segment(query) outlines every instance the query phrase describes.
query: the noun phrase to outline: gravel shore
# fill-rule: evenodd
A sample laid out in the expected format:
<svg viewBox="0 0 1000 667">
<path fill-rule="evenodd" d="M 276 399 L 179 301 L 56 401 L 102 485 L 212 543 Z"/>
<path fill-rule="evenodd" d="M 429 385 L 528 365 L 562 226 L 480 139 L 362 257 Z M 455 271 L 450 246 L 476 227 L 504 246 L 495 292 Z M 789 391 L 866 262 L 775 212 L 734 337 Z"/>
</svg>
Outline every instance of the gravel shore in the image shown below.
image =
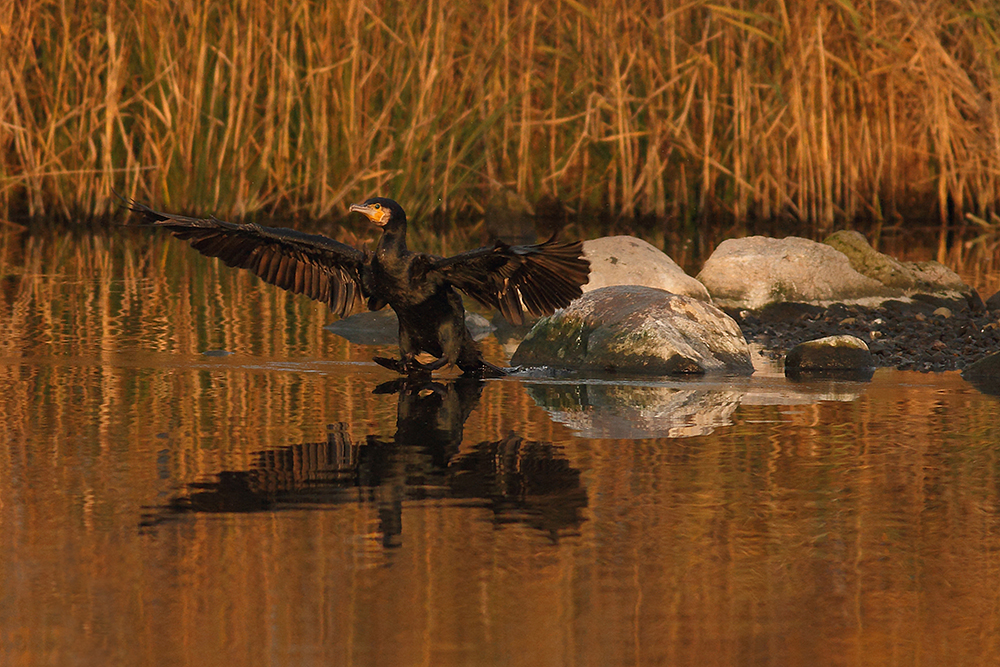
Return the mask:
<svg viewBox="0 0 1000 667">
<path fill-rule="evenodd" d="M 903 370 L 934 372 L 962 369 L 981 358 L 1000 349 L 1000 309 L 989 310 L 978 297 L 971 303 L 935 300 L 929 297 L 925 300 L 916 299 L 911 303 L 890 300 L 874 308 L 836 304 L 826 307 L 795 303 L 776 304 L 759 311 L 727 311 L 739 324 L 748 342 L 759 343 L 774 358 L 780 358 L 791 348 L 799 343 L 831 335 L 848 334 L 858 337 L 868 345 L 878 367 L 893 367 Z"/>
</svg>

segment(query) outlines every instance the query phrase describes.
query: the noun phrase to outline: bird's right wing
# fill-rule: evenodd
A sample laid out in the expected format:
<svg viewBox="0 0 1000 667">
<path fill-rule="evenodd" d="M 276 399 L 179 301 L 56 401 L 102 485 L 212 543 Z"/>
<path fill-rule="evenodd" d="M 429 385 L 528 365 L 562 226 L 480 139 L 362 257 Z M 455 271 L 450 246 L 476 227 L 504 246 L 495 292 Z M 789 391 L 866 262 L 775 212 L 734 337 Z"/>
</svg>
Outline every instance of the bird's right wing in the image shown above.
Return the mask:
<svg viewBox="0 0 1000 667">
<path fill-rule="evenodd" d="M 511 246 L 499 241 L 493 246 L 469 251 L 447 258 L 433 259 L 427 272 L 436 274 L 484 305 L 498 309 L 508 322 L 516 325 L 522 324 L 527 316 L 539 317 L 552 314 L 554 310 L 565 307 L 582 294 L 581 286 L 589 281 L 590 262 L 583 256 L 582 244 L 578 242 L 559 242 L 554 237 L 543 243 L 531 245 Z"/>
<path fill-rule="evenodd" d="M 196 218 L 159 212 L 133 200 L 127 200 L 128 207 L 140 216 L 143 224 L 168 229 L 178 238 L 189 241 L 192 247 L 207 256 L 220 258 L 227 266 L 248 269 L 267 282 L 294 293 L 299 293 L 326 304 L 335 315 L 344 316 L 364 310 L 364 292 L 362 284 L 362 274 L 367 257 L 365 252 L 320 235 L 308 234 L 291 229 L 225 222 L 214 218 Z"/>
</svg>

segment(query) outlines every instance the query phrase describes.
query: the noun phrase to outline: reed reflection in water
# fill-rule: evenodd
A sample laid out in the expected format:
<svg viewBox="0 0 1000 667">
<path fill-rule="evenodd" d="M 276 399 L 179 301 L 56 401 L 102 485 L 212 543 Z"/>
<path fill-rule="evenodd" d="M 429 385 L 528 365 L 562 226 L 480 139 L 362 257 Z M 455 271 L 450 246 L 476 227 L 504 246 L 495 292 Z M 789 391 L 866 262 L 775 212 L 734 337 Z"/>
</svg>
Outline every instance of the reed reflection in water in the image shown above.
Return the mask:
<svg viewBox="0 0 1000 667">
<path fill-rule="evenodd" d="M 161 665 L 243 664 L 468 665 L 995 664 L 1000 651 L 1000 399 L 978 392 L 958 376 L 878 372 L 869 384 L 789 384 L 776 377 L 739 384 L 561 384 L 517 379 L 373 392 L 392 375 L 369 362 L 373 348 L 347 344 L 327 332 L 324 312 L 154 238 L 0 238 L 0 536 L 0 664 Z M 633 437 L 611 436 L 607 425 L 634 428 Z M 252 512 L 233 500 L 232 487 L 251 500 Z M 499 344 L 485 342 L 488 355 L 502 361 Z"/>
</svg>

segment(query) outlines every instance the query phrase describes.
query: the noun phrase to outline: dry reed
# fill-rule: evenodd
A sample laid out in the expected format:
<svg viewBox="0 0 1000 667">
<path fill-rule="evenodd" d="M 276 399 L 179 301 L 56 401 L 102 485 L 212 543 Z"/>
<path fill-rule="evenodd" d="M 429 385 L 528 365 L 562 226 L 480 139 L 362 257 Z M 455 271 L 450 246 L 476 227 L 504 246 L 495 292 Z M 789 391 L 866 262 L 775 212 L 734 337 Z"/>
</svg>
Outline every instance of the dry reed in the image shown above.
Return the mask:
<svg viewBox="0 0 1000 667">
<path fill-rule="evenodd" d="M 601 211 L 614 216 L 655 215 L 689 231 L 705 220 L 737 223 L 781 217 L 809 223 L 814 234 L 851 221 L 962 220 L 965 212 L 989 219 L 1000 198 L 1000 8 L 984 0 L 870 0 L 788 3 L 623 0 L 459 3 L 338 0 L 331 2 L 192 2 L 23 0 L 0 8 L 0 214 L 5 220 L 44 215 L 70 218 L 108 213 L 113 205 L 110 188 L 174 209 L 244 214 L 339 215 L 348 203 L 374 193 L 396 196 L 416 214 L 476 212 L 495 190 L 507 188 L 530 200 L 553 194 L 578 211 Z"/>
</svg>

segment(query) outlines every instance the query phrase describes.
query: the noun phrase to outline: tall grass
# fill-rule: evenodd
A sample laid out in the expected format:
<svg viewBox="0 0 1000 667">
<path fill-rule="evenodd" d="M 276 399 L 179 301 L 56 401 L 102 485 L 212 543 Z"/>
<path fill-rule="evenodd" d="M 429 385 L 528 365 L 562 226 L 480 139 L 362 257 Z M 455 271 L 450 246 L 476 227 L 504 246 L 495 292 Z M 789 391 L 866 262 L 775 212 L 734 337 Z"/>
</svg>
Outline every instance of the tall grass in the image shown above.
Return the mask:
<svg viewBox="0 0 1000 667">
<path fill-rule="evenodd" d="M 780 216 L 807 223 L 815 234 L 852 221 L 961 220 L 966 212 L 988 219 L 1000 200 L 1000 11 L 991 0 L 835 0 L 813 3 L 659 0 L 404 2 L 389 0 L 276 1 L 20 0 L 0 8 L 0 214 L 8 219 L 31 215 L 86 216 L 109 212 L 111 187 L 164 207 L 237 215 L 256 213 L 322 216 L 342 213 L 346 204 L 374 193 L 396 196 L 414 213 L 476 212 L 495 190 L 510 189 L 532 202 L 543 195 L 557 196 L 574 210 L 627 216 L 651 214 L 689 229 L 706 219 L 739 225 Z"/>
</svg>

